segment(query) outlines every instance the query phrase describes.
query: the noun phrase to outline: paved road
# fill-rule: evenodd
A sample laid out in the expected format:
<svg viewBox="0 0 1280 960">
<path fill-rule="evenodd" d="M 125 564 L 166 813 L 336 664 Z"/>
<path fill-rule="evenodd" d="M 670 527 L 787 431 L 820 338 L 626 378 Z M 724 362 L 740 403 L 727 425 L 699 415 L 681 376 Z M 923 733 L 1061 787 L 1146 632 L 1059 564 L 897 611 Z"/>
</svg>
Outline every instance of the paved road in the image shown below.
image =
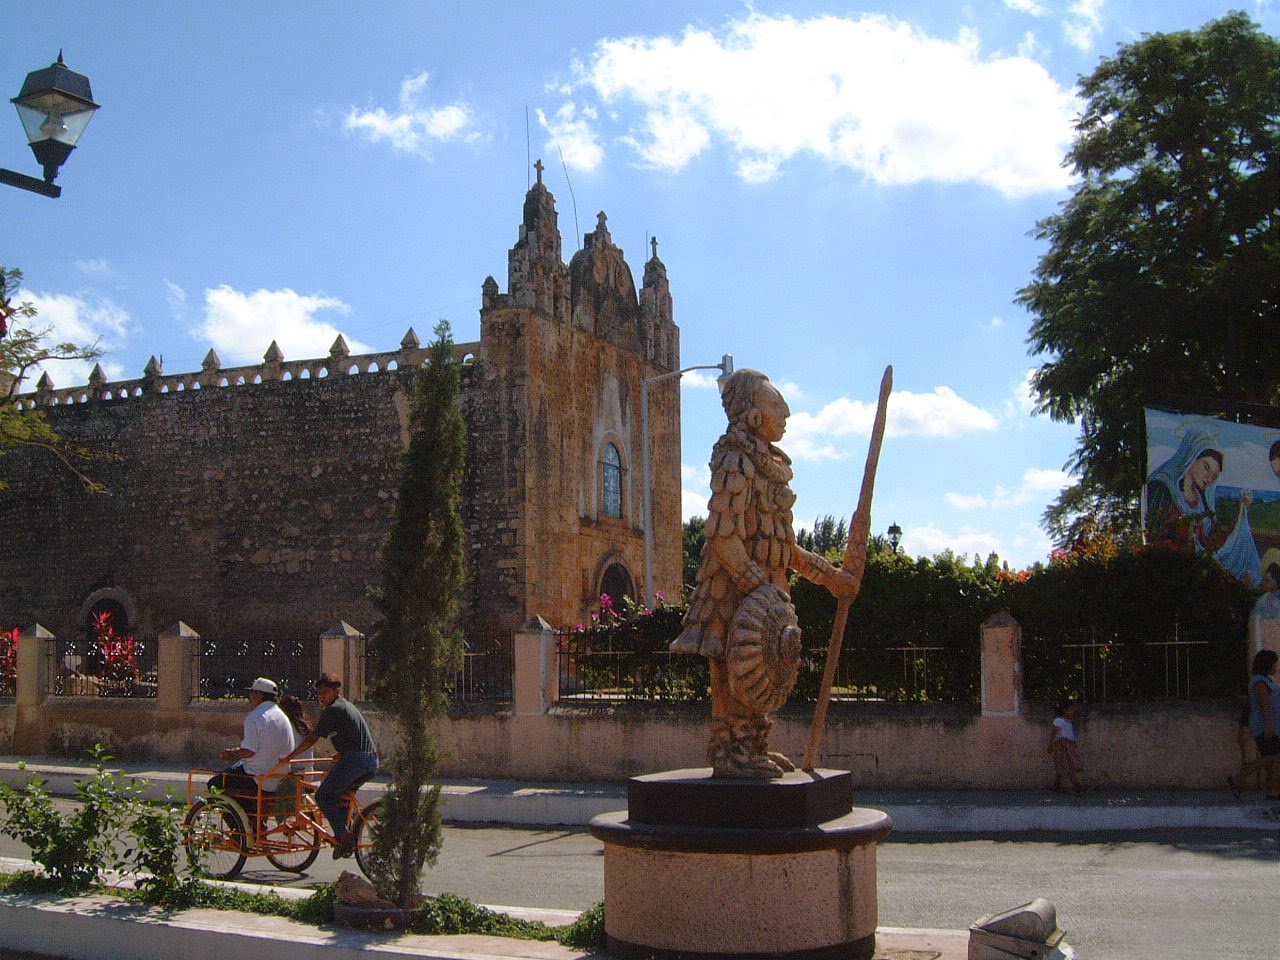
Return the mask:
<svg viewBox="0 0 1280 960">
<path fill-rule="evenodd" d="M 1178 831 L 1117 836 L 1068 834 L 972 839 L 931 835 L 895 835 L 879 847 L 879 922 L 886 926 L 964 928 L 979 917 L 1042 896 L 1056 903 L 1059 921 L 1082 960 L 1159 957 L 1163 960 L 1271 960 L 1280 955 L 1280 849 L 1275 832 Z M 582 910 L 604 897 L 602 844 L 579 830 L 446 827 L 442 857 L 425 879 L 428 892 L 450 891 L 487 904 Z M 344 865 L 323 854 L 306 877 L 292 877 L 270 870 L 247 869 L 244 878 L 304 887 L 335 876 Z M 22 856 L 21 846 L 6 837 L 0 839 L 0 855 Z"/>
</svg>

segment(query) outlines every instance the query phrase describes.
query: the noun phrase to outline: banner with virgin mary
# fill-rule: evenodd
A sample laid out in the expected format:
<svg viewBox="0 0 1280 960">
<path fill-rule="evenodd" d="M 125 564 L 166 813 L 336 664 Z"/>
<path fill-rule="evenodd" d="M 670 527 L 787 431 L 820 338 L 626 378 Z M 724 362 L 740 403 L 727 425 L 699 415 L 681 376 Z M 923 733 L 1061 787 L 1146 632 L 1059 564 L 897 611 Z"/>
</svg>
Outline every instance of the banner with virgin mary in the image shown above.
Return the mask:
<svg viewBox="0 0 1280 960">
<path fill-rule="evenodd" d="M 1280 576 L 1280 429 L 1238 423 L 1197 415 L 1145 408 L 1148 472 L 1142 498 L 1143 527 L 1147 542 L 1210 555 L 1241 581 L 1254 588 L 1263 588 L 1263 576 L 1270 571 L 1272 580 Z"/>
</svg>

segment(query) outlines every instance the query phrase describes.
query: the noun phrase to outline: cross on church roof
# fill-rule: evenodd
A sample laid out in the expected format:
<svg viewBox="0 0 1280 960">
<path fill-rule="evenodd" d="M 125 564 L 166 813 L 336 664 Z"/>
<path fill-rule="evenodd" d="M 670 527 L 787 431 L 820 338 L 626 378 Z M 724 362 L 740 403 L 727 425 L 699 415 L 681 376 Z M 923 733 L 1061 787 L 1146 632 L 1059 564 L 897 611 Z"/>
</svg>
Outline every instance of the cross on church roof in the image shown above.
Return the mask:
<svg viewBox="0 0 1280 960">
<path fill-rule="evenodd" d="M 544 168 L 544 166 L 540 158 L 534 164 L 537 174 L 537 182 L 540 186 L 542 183 L 542 175 Z"/>
</svg>

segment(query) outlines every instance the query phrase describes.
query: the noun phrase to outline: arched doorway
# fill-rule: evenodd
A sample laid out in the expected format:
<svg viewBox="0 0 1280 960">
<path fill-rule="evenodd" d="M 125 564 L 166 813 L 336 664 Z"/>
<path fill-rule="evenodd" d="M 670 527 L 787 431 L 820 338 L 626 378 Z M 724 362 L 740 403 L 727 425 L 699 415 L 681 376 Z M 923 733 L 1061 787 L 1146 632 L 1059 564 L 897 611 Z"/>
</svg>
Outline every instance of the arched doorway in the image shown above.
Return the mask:
<svg viewBox="0 0 1280 960">
<path fill-rule="evenodd" d="M 623 608 L 623 597 L 635 597 L 632 578 L 625 568 L 620 563 L 612 563 L 606 569 L 601 579 L 600 594 L 608 596 L 612 602 L 613 609 L 620 612 Z"/>
</svg>

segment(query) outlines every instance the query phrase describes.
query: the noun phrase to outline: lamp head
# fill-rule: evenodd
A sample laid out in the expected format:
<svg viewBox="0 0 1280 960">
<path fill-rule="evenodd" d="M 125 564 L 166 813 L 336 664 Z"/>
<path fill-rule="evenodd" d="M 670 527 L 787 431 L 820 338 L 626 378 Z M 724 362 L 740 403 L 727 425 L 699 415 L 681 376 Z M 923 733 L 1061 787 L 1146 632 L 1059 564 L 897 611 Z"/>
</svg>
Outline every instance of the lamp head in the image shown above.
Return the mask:
<svg viewBox="0 0 1280 960">
<path fill-rule="evenodd" d="M 897 524 L 893 522 L 888 529 L 887 534 L 888 540 L 893 551 L 896 553 L 900 544 L 902 538 L 903 532 L 902 528 Z"/>
<path fill-rule="evenodd" d="M 67 68 L 60 51 L 57 59 L 50 67 L 29 72 L 18 96 L 12 99 L 18 113 L 34 155 L 43 168 L 46 183 L 53 183 L 59 168 L 67 160 L 92 116 L 99 107 L 93 100 L 88 78 Z"/>
</svg>

